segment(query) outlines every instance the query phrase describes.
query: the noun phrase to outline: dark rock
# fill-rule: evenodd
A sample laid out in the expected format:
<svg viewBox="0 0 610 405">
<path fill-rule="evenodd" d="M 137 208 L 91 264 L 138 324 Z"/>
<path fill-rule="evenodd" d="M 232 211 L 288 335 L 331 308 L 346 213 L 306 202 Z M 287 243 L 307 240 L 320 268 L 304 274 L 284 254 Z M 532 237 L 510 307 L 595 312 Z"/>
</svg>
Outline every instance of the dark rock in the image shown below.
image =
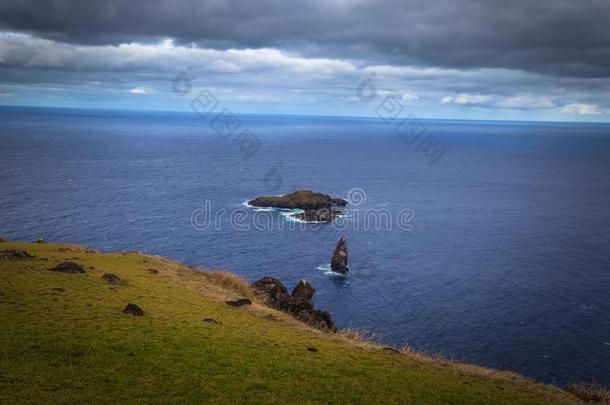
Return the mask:
<svg viewBox="0 0 610 405">
<path fill-rule="evenodd" d="M 301 279 L 294 288 L 291 294 L 292 298 L 298 303 L 305 301 L 311 301 L 315 292 L 315 290 L 311 284 L 307 280 Z"/>
<path fill-rule="evenodd" d="M 307 190 L 299 190 L 283 196 L 258 197 L 248 202 L 250 205 L 260 207 L 269 207 L 289 209 L 318 210 L 324 208 L 329 208 L 332 206 L 344 206 L 348 203 L 346 200 L 339 198 L 333 198 L 328 195 Z"/>
<path fill-rule="evenodd" d="M 293 290 L 292 294 L 289 294 L 283 284 L 277 279 L 270 277 L 265 277 L 252 284 L 255 293 L 263 298 L 265 304 L 273 308 L 289 313 L 296 318 L 314 327 L 327 332 L 335 332 L 336 328 L 331 315 L 327 312 L 314 309 L 312 301 L 315 290 L 308 281 L 302 280 L 297 284 Z"/>
<path fill-rule="evenodd" d="M 129 314 L 135 316 L 140 316 L 144 315 L 144 312 L 138 305 L 130 303 L 125 307 L 126 308 L 122 311 L 126 314 Z"/>
<path fill-rule="evenodd" d="M 242 298 L 237 300 L 231 301 L 225 301 L 225 303 L 231 306 L 238 307 L 240 307 L 246 305 L 251 305 L 252 303 L 253 302 L 249 299 L 245 298 Z"/>
<path fill-rule="evenodd" d="M 331 270 L 335 272 L 346 274 L 349 270 L 347 265 L 348 263 L 348 250 L 346 242 L 342 237 L 338 242 L 335 250 L 331 260 Z"/>
<path fill-rule="evenodd" d="M 316 328 L 325 332 L 331 332 L 333 333 L 337 331 L 336 327 L 331 315 L 328 311 L 316 310 L 315 309 L 310 311 L 301 311 L 296 315 L 297 319 L 298 319 Z"/>
<path fill-rule="evenodd" d="M 55 267 L 50 269 L 52 271 L 60 272 L 70 274 L 74 274 L 85 273 L 85 271 L 82 266 L 79 265 L 73 262 L 66 261 L 61 263 Z"/>
<path fill-rule="evenodd" d="M 0 251 L 0 260 L 22 260 L 34 258 L 34 256 L 22 250 L 17 250 L 12 249 L 8 250 Z"/>
<path fill-rule="evenodd" d="M 58 292 L 64 292 L 64 288 L 59 287 L 55 287 L 51 289 L 53 290 L 51 291 Z"/>
<path fill-rule="evenodd" d="M 309 310 L 313 308 L 313 304 L 308 300 L 296 299 L 290 295 L 284 285 L 277 279 L 270 277 L 265 277 L 255 282 L 252 286 L 256 293 L 262 296 L 264 301 L 269 306 L 281 310 L 295 314 L 303 310 Z"/>
<path fill-rule="evenodd" d="M 216 324 L 221 322 L 216 321 L 215 319 L 210 318 L 207 318 L 203 319 L 203 322 L 208 323 Z"/>
<path fill-rule="evenodd" d="M 40 238 L 36 240 L 36 243 L 40 244 L 44 244 L 47 243 L 44 239 Z"/>
<path fill-rule="evenodd" d="M 158 274 L 159 272 L 159 271 L 155 269 L 149 268 L 148 271 L 149 273 L 154 274 Z"/>
<path fill-rule="evenodd" d="M 316 352 L 318 351 L 317 348 L 313 347 L 308 347 L 307 350 L 311 352 Z"/>
<path fill-rule="evenodd" d="M 265 277 L 252 284 L 252 286 L 256 293 L 263 297 L 265 304 L 275 308 L 281 309 L 283 303 L 288 300 L 289 295 L 286 288 L 284 286 L 279 280 L 271 277 Z"/>
<path fill-rule="evenodd" d="M 280 281 L 272 277 L 263 277 L 252 284 L 255 290 L 265 292 L 276 293 L 280 293 L 288 295 L 287 289 L 285 287 Z"/>
<path fill-rule="evenodd" d="M 123 282 L 123 280 L 116 275 L 112 273 L 107 273 L 102 276 L 102 280 L 103 279 L 111 284 L 115 285 L 124 283 Z"/>
<path fill-rule="evenodd" d="M 292 217 L 299 219 L 303 221 L 312 222 L 331 222 L 338 216 L 342 214 L 340 211 L 329 208 L 324 208 L 317 210 L 305 210 L 304 212 L 300 213 L 291 214 Z"/>
</svg>

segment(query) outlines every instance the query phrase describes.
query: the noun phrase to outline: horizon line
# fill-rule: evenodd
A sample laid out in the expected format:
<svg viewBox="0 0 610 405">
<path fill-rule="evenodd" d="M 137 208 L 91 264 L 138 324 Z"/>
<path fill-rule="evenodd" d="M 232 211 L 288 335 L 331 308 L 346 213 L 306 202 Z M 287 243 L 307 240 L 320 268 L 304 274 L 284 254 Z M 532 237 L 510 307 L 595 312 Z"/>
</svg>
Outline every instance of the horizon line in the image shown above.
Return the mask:
<svg viewBox="0 0 610 405">
<path fill-rule="evenodd" d="M 165 113 L 174 114 L 195 114 L 198 112 L 191 110 L 174 110 L 152 109 L 124 108 L 79 107 L 67 106 L 51 106 L 29 105 L 0 104 L 0 109 L 8 108 L 23 109 L 70 110 L 85 111 L 112 112 L 141 113 L 152 114 L 157 113 L 161 114 Z M 546 120 L 542 119 L 536 120 L 486 119 L 437 118 L 425 117 L 418 117 L 414 115 L 417 120 L 432 121 L 478 122 L 499 122 L 522 123 L 536 123 L 579 124 L 595 124 L 610 125 L 610 121 L 584 121 L 562 120 Z M 269 116 L 315 118 L 330 118 L 351 119 L 374 120 L 382 120 L 382 118 L 377 116 L 349 115 L 337 115 L 294 113 L 269 113 L 234 111 L 230 111 L 236 115 Z"/>
</svg>

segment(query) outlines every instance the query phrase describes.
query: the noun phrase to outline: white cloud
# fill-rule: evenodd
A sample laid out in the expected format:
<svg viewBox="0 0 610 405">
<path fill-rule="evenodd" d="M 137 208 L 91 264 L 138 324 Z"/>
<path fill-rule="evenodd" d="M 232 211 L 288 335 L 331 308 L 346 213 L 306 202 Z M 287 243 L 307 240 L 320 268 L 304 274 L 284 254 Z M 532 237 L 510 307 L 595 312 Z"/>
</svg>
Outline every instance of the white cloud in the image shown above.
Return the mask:
<svg viewBox="0 0 610 405">
<path fill-rule="evenodd" d="M 417 93 L 413 91 L 409 91 L 402 94 L 402 100 L 405 102 L 411 102 L 419 99 L 419 97 Z"/>
<path fill-rule="evenodd" d="M 595 115 L 606 114 L 610 113 L 610 111 L 602 109 L 596 105 L 586 104 L 573 103 L 567 105 L 562 108 L 561 112 L 566 114 L 585 115 Z"/>
<path fill-rule="evenodd" d="M 131 89 L 128 91 L 132 94 L 141 95 L 146 94 L 148 93 L 146 89 L 141 87 L 136 87 Z"/>
<path fill-rule="evenodd" d="M 507 112 L 498 109 L 511 109 L 513 114 L 544 116 L 545 112 L 536 110 L 548 109 L 548 115 L 557 113 L 588 115 L 610 114 L 610 83 L 603 79 L 555 78 L 514 69 L 492 68 L 463 69 L 409 65 L 379 65 L 372 61 L 304 56 L 287 50 L 271 48 L 243 49 L 212 49 L 189 45 L 179 45 L 170 40 L 153 43 L 126 43 L 118 45 L 81 45 L 59 42 L 30 35 L 0 32 L 0 74 L 8 72 L 0 87 L 16 97 L 28 91 L 109 94 L 111 100 L 121 100 L 115 95 L 120 92 L 131 103 L 154 103 L 180 108 L 189 105 L 184 98 L 172 95 L 172 81 L 179 72 L 186 71 L 193 86 L 193 95 L 196 89 L 213 89 L 214 94 L 225 102 L 241 103 L 237 108 L 246 111 L 256 104 L 280 105 L 297 110 L 311 102 L 324 113 L 332 111 L 370 115 L 372 104 L 363 103 L 356 93 L 358 86 L 370 76 L 379 101 L 387 95 L 394 95 L 402 102 L 431 116 L 448 112 L 450 116 L 475 116 L 483 109 L 497 109 L 499 117 Z M 570 104 L 571 100 L 596 100 L 594 104 Z M 439 102 L 452 108 L 438 111 Z M 129 98 L 130 94 L 147 96 Z"/>
<path fill-rule="evenodd" d="M 176 70 L 180 67 L 195 66 L 203 71 L 231 73 L 264 69 L 268 70 L 279 69 L 287 70 L 294 73 L 327 74 L 353 72 L 357 69 L 350 61 L 337 59 L 303 57 L 272 48 L 216 50 L 191 46 L 176 46 L 171 39 L 155 44 L 126 43 L 118 45 L 85 46 L 63 43 L 22 34 L 0 33 L 0 65 L 30 68 L 49 68 L 73 71 L 141 71 Z"/>
<path fill-rule="evenodd" d="M 468 106 L 483 106 L 493 108 L 526 109 L 534 109 L 551 108 L 554 106 L 552 98 L 543 96 L 521 95 L 511 96 L 507 97 L 498 95 L 489 95 L 477 94 L 459 93 L 459 94 L 443 96 L 440 100 L 442 104 L 454 104 Z"/>
<path fill-rule="evenodd" d="M 488 104 L 492 101 L 492 97 L 488 95 L 462 93 L 460 94 L 444 96 L 440 99 L 442 104 L 448 104 L 471 105 L 483 105 Z"/>
<path fill-rule="evenodd" d="M 552 108 L 554 105 L 553 101 L 550 97 L 531 95 L 518 95 L 505 98 L 495 103 L 495 106 L 503 108 L 522 109 L 537 109 Z"/>
</svg>

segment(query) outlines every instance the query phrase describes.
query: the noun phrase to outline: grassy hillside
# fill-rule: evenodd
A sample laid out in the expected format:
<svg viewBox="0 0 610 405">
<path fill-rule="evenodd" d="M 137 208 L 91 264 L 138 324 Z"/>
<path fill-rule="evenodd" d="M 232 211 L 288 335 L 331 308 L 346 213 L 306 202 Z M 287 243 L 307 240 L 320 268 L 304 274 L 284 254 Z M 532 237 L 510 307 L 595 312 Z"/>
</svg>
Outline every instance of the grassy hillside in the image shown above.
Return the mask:
<svg viewBox="0 0 610 405">
<path fill-rule="evenodd" d="M 376 403 L 547 403 L 560 404 L 577 402 L 575 397 L 560 389 L 536 383 L 513 374 L 446 362 L 409 352 L 396 353 L 372 344 L 348 338 L 345 334 L 328 335 L 308 328 L 284 314 L 267 308 L 257 302 L 241 279 L 224 272 L 195 272 L 186 266 L 166 259 L 134 253 L 96 253 L 75 245 L 37 244 L 0 242 L 0 251 L 21 248 L 36 257 L 29 259 L 0 261 L 0 403 L 23 402 L 108 402 L 125 401 L 154 403 L 169 402 Z M 87 270 L 86 274 L 65 274 L 47 270 L 66 259 L 80 264 Z M 223 300 L 246 297 L 254 299 L 253 305 L 237 308 L 225 304 Z M 145 311 L 145 316 L 137 317 L 121 312 L 128 303 L 135 303 Z M 123 285 L 112 285 L 101 278 L 106 273 L 114 273 L 126 281 Z M 219 323 L 204 322 L 204 318 L 212 318 Z"/>
</svg>

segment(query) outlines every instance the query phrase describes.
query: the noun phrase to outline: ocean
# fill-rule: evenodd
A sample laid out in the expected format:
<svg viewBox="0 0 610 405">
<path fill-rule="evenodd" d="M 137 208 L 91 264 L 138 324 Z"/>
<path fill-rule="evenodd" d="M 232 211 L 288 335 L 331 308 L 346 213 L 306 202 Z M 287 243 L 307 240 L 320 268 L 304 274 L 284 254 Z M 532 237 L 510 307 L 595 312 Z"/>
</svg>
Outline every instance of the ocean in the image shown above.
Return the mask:
<svg viewBox="0 0 610 405">
<path fill-rule="evenodd" d="M 331 311 L 339 327 L 365 328 L 382 335 L 382 341 L 489 367 L 515 371 L 548 383 L 595 382 L 610 387 L 610 124 L 412 120 L 402 133 L 394 123 L 375 118 L 239 115 L 230 123 L 192 113 L 159 113 L 4 107 L 0 109 L 0 233 L 12 239 L 78 242 L 103 251 L 143 251 L 196 265 L 232 271 L 251 281 L 267 275 L 280 279 L 289 289 L 303 277 L 315 286 L 315 306 Z M 342 218 L 334 224 L 302 224 L 275 210 L 254 210 L 244 203 L 255 196 L 284 194 L 299 189 L 310 189 L 351 200 Z M 338 238 L 348 239 L 350 275 L 342 278 L 327 271 Z"/>
</svg>

